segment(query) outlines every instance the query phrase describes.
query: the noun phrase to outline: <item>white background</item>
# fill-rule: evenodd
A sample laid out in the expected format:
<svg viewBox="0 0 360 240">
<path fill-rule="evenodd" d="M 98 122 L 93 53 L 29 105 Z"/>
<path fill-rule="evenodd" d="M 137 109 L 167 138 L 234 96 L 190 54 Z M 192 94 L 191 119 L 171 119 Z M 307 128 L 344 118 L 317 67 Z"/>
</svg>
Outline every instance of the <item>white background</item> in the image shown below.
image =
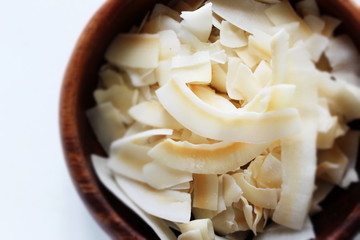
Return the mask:
<svg viewBox="0 0 360 240">
<path fill-rule="evenodd" d="M 73 187 L 64 162 L 60 143 L 58 119 L 59 92 L 64 71 L 71 52 L 80 33 L 89 19 L 104 0 L 0 0 L 0 139 L 0 240 L 21 240 L 25 239 L 48 240 L 102 240 L 109 239 L 93 220 L 83 205 Z"/>
</svg>

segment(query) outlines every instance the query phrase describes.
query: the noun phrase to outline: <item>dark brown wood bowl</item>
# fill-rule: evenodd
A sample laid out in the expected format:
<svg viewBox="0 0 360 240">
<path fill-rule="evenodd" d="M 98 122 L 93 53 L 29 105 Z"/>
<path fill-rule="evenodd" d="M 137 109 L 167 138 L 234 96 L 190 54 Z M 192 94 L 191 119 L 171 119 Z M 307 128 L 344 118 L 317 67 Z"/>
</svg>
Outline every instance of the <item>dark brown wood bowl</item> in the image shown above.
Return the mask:
<svg viewBox="0 0 360 240">
<path fill-rule="evenodd" d="M 105 62 L 104 53 L 107 47 L 118 32 L 126 32 L 133 24 L 138 23 L 157 1 L 153 0 L 107 0 L 90 21 L 81 35 L 75 48 L 66 72 L 61 93 L 60 116 L 60 127 L 64 153 L 67 165 L 74 184 L 79 194 L 92 215 L 105 231 L 114 239 L 157 239 L 155 232 L 111 194 L 97 179 L 90 161 L 90 155 L 94 153 L 104 155 L 103 151 L 98 143 L 86 118 L 85 112 L 95 104 L 92 94 L 97 85 L 99 68 Z M 324 210 L 313 217 L 317 239 L 351 239 L 360 229 L 360 183 L 351 185 L 348 190 L 335 189 L 323 203 Z M 339 18 L 343 21 L 340 31 L 348 33 L 360 49 L 360 9 L 354 7 L 349 0 L 318 0 L 319 5 L 323 12 Z M 359 129 L 359 123 L 355 123 L 354 126 Z M 359 164 L 356 165 L 359 173 Z"/>
</svg>

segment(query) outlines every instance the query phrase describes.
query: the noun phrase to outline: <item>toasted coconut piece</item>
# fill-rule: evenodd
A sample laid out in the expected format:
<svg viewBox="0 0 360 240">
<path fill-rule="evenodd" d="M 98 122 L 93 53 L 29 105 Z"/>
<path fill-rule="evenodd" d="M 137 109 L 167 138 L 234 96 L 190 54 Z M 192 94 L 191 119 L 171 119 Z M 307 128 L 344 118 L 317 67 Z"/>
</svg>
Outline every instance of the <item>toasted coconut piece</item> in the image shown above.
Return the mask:
<svg viewBox="0 0 360 240">
<path fill-rule="evenodd" d="M 333 36 L 333 34 L 336 28 L 340 25 L 341 21 L 340 20 L 330 16 L 325 15 L 321 17 L 324 21 L 325 22 L 325 26 L 322 32 L 323 35 L 329 37 Z"/>
<path fill-rule="evenodd" d="M 165 30 L 160 32 L 159 33 L 159 41 L 160 45 L 159 52 L 159 56 L 160 60 L 165 60 L 177 55 L 179 53 L 180 49 L 180 42 L 174 30 Z"/>
<path fill-rule="evenodd" d="M 213 240 L 215 239 L 215 235 L 213 225 L 211 220 L 209 219 L 196 219 L 198 220 L 193 220 L 188 223 L 179 224 L 179 227 L 182 233 L 185 233 L 194 230 L 200 230 L 201 234 L 201 239 L 204 240 Z"/>
<path fill-rule="evenodd" d="M 281 146 L 282 176 L 283 181 L 282 185 L 280 199 L 273 214 L 273 221 L 293 229 L 301 229 L 306 218 L 312 195 L 314 188 L 316 164 L 317 109 L 313 107 L 316 106 L 318 102 L 316 83 L 318 76 L 317 72 L 311 62 L 309 55 L 302 45 L 298 45 L 289 51 L 288 60 L 289 71 L 287 77 L 288 81 L 296 85 L 296 91 L 294 97 L 294 105 L 299 111 L 302 117 L 302 130 L 300 134 L 282 140 Z"/>
<path fill-rule="evenodd" d="M 172 58 L 171 71 L 172 69 L 172 77 L 175 79 L 180 79 L 186 83 L 190 83 L 207 84 L 211 82 L 211 71 L 212 73 L 211 67 L 210 56 L 208 51 L 201 51 L 189 56 L 176 56 Z"/>
<path fill-rule="evenodd" d="M 109 168 L 113 170 L 117 174 L 125 176 L 129 178 L 144 182 L 143 172 L 143 168 L 146 163 L 152 162 L 152 158 L 148 156 L 148 152 L 151 148 L 147 142 L 150 137 L 158 135 L 171 135 L 173 130 L 167 129 L 155 129 L 143 132 L 127 137 L 118 140 L 112 143 L 110 151 L 110 155 L 108 164 Z"/>
<path fill-rule="evenodd" d="M 159 16 L 165 15 L 170 17 L 179 22 L 181 21 L 180 13 L 167 6 L 160 3 L 157 3 L 154 7 L 150 16 L 149 19 L 150 20 L 154 19 Z"/>
<path fill-rule="evenodd" d="M 242 230 L 238 225 L 236 222 L 235 217 L 236 217 L 235 212 L 233 207 L 230 207 L 223 211 L 211 219 L 213 223 L 214 229 L 218 234 L 224 235 L 232 233 L 237 231 Z"/>
<path fill-rule="evenodd" d="M 263 60 L 256 66 L 256 67 L 253 73 L 255 78 L 257 81 L 258 85 L 262 86 L 260 87 L 265 87 L 270 85 L 272 82 L 272 69 L 270 65 L 270 64 Z"/>
<path fill-rule="evenodd" d="M 331 149 L 325 150 L 319 150 L 317 155 L 318 159 L 317 173 L 317 177 L 335 184 L 339 184 L 341 181 L 348 164 L 348 160 L 347 158 L 342 152 L 337 145 L 334 145 Z"/>
<path fill-rule="evenodd" d="M 273 141 L 288 136 L 292 135 L 299 131 L 299 117 L 295 109 L 284 109 L 262 113 L 258 113 L 242 111 L 236 112 L 227 112 L 218 110 L 201 101 L 186 85 L 182 80 L 172 80 L 156 91 L 159 101 L 170 114 L 180 123 L 187 128 L 199 135 L 216 140 L 233 141 L 259 144 Z M 185 112 L 189 113 L 186 115 L 182 114 Z"/>
<path fill-rule="evenodd" d="M 145 182 L 153 187 L 157 189 L 163 189 L 173 187 L 176 185 L 182 184 L 183 183 L 187 183 L 193 179 L 191 173 L 177 170 L 173 168 L 166 167 L 165 165 L 160 164 L 157 162 L 150 162 L 143 166 L 143 174 Z"/>
<path fill-rule="evenodd" d="M 271 46 L 270 48 L 271 42 L 271 36 L 261 31 L 255 31 L 255 33 L 254 34 L 249 36 L 248 39 L 248 51 L 252 54 L 257 56 L 261 59 L 263 59 L 269 61 L 271 58 Z"/>
<path fill-rule="evenodd" d="M 237 109 L 236 108 L 229 100 L 222 96 L 216 93 L 213 89 L 206 85 L 190 85 L 191 90 L 195 93 L 197 97 L 198 97 L 203 101 L 208 104 L 221 110 L 229 111 L 233 111 Z"/>
<path fill-rule="evenodd" d="M 243 30 L 238 28 L 230 23 L 226 21 L 222 21 L 221 23 L 220 32 L 220 43 L 224 46 L 232 48 L 236 48 L 243 47 L 247 45 L 247 39 L 244 31 Z"/>
<path fill-rule="evenodd" d="M 217 211 L 218 203 L 218 193 L 219 195 L 218 188 L 219 184 L 218 182 L 218 178 L 216 174 L 194 174 L 193 178 L 194 178 L 193 202 L 193 207 L 198 208 L 206 209 L 214 211 Z"/>
<path fill-rule="evenodd" d="M 249 47 L 247 46 L 235 50 L 236 55 L 250 68 L 252 68 L 256 66 L 262 59 L 256 55 L 255 55 L 251 53 L 250 54 Z"/>
<path fill-rule="evenodd" d="M 106 88 L 109 88 L 114 85 L 120 85 L 125 84 L 125 79 L 124 74 L 121 74 L 115 70 L 110 68 L 106 65 L 104 66 L 103 66 L 99 73 L 102 85 Z"/>
<path fill-rule="evenodd" d="M 181 23 L 183 26 L 196 36 L 199 40 L 206 43 L 210 35 L 212 27 L 212 3 L 208 3 L 206 4 L 200 8 L 194 11 L 189 12 L 183 11 L 180 16 L 184 19 Z"/>
<path fill-rule="evenodd" d="M 310 218 L 306 218 L 305 224 L 304 225 L 301 229 L 297 230 L 293 230 L 283 226 L 273 223 L 269 226 L 267 227 L 265 232 L 260 234 L 254 238 L 257 240 L 286 240 L 290 239 L 295 240 L 314 239 L 315 238 L 315 234 Z"/>
<path fill-rule="evenodd" d="M 213 4 L 213 11 L 227 21 L 231 23 L 241 29 L 248 32 L 253 34 L 256 30 L 260 30 L 266 32 L 270 30 L 273 26 L 264 13 L 264 12 L 268 7 L 268 5 L 256 1 L 250 0 L 235 1 L 227 0 L 210 0 Z"/>
<path fill-rule="evenodd" d="M 274 209 L 275 209 L 279 199 L 280 189 L 262 188 L 260 188 L 256 187 L 249 183 L 248 178 L 247 180 L 246 174 L 242 173 L 237 173 L 231 176 L 236 180 L 236 181 L 243 191 L 243 195 L 248 201 L 257 206 L 265 208 Z"/>
<path fill-rule="evenodd" d="M 357 172 L 355 168 L 356 166 L 357 159 L 359 148 L 358 148 L 360 140 L 360 134 L 357 132 L 351 130 L 346 133 L 346 135 L 338 139 L 337 142 L 338 145 L 347 158 L 349 163 L 341 183 L 340 186 L 344 188 L 346 188 L 353 182 L 359 181 L 358 173 Z"/>
<path fill-rule="evenodd" d="M 146 23 L 145 24 L 143 29 L 143 33 L 152 34 L 156 34 L 161 31 L 168 30 L 173 30 L 177 33 L 179 32 L 182 27 L 180 23 L 171 17 L 166 15 L 158 15 Z"/>
<path fill-rule="evenodd" d="M 96 175 L 100 179 L 101 183 L 121 201 L 128 207 L 133 211 L 147 223 L 154 231 L 158 235 L 161 240 L 176 240 L 176 236 L 170 229 L 165 221 L 157 217 L 151 215 L 145 212 L 140 208 L 136 205 L 133 202 L 117 185 L 113 177 L 110 169 L 106 165 L 107 161 L 108 160 L 99 156 L 93 155 L 91 157 L 91 161 L 94 167 Z"/>
<path fill-rule="evenodd" d="M 226 73 L 224 69 L 218 64 L 212 64 L 212 79 L 210 85 L 218 91 L 224 93 L 226 93 Z"/>
<path fill-rule="evenodd" d="M 300 24 L 299 29 L 299 33 L 302 39 L 305 39 L 311 35 L 312 33 L 311 29 L 309 27 L 304 21 L 294 10 L 288 1 L 283 1 L 278 4 L 275 4 L 265 10 L 265 14 L 274 25 L 279 26 L 290 23 L 295 22 L 299 22 Z"/>
<path fill-rule="evenodd" d="M 107 103 L 100 104 L 93 108 L 87 111 L 86 114 L 91 125 L 99 142 L 105 151 L 109 153 L 110 144 L 115 140 L 121 138 L 124 134 L 126 130 L 122 120 L 123 119 L 118 110 L 111 103 L 107 102 Z"/>
<path fill-rule="evenodd" d="M 262 88 L 250 102 L 243 107 L 243 110 L 254 112 L 264 112 L 268 111 L 281 109 L 288 108 L 293 106 L 293 97 L 297 86 L 290 84 L 278 84 L 273 86 Z"/>
<path fill-rule="evenodd" d="M 303 16 L 305 16 L 311 14 L 315 16 L 319 16 L 320 14 L 320 13 L 319 9 L 315 0 L 302 0 L 296 4 L 296 10 Z"/>
<path fill-rule="evenodd" d="M 315 62 L 317 62 L 320 58 L 324 51 L 327 47 L 329 42 L 329 39 L 321 34 L 315 33 L 316 34 L 312 34 L 305 42 L 305 45 L 308 51 L 311 55 L 311 59 Z"/>
<path fill-rule="evenodd" d="M 325 21 L 318 16 L 315 16 L 311 14 L 304 16 L 304 20 L 306 23 L 311 29 L 314 33 L 319 33 L 320 35 L 323 31 L 325 27 Z"/>
<path fill-rule="evenodd" d="M 272 83 L 275 84 L 280 84 L 285 82 L 286 70 L 286 59 L 287 53 L 289 46 L 289 35 L 286 31 L 281 30 L 276 34 L 274 35 L 271 41 L 271 50 L 272 60 L 271 64 L 272 70 Z"/>
<path fill-rule="evenodd" d="M 228 69 L 226 80 L 226 86 L 227 92 L 230 98 L 237 100 L 242 100 L 243 98 L 247 101 L 250 101 L 256 94 L 260 90 L 260 86 L 258 85 L 252 72 L 250 68 L 244 64 L 237 58 L 229 58 Z"/>
<path fill-rule="evenodd" d="M 124 84 L 120 85 L 114 85 L 110 87 L 111 88 L 105 90 L 99 89 L 94 92 L 94 96 L 97 103 L 98 104 L 106 103 L 107 102 L 111 102 L 119 111 L 121 115 L 124 122 L 128 124 L 132 122 L 133 120 L 128 114 L 128 109 L 134 105 L 137 101 L 139 94 L 138 90 L 137 89 L 133 89 Z"/>
<path fill-rule="evenodd" d="M 149 186 L 144 183 L 137 182 L 127 178 L 119 176 L 115 176 L 115 180 L 120 187 L 125 193 L 138 207 L 142 209 L 149 214 L 153 215 L 160 218 L 174 222 L 186 223 L 190 221 L 191 209 L 191 198 L 190 194 L 178 191 L 168 190 L 157 190 Z"/>
<path fill-rule="evenodd" d="M 170 115 L 166 111 L 162 106 L 157 100 L 150 100 L 148 101 L 144 101 L 134 106 L 129 109 L 129 115 L 137 121 L 139 122 L 153 127 L 162 128 L 180 129 L 184 127 L 180 124 Z"/>
<path fill-rule="evenodd" d="M 162 86 L 166 84 L 167 82 L 171 80 L 171 61 L 169 60 L 163 60 L 165 61 L 160 61 L 158 66 L 155 70 L 155 78 L 156 78 L 159 85 Z"/>
<path fill-rule="evenodd" d="M 194 173 L 211 174 L 219 174 L 234 170 L 246 164 L 266 149 L 270 144 L 250 144 L 235 142 L 222 142 L 210 144 L 192 144 L 188 142 L 176 142 L 170 139 L 166 139 L 158 144 L 149 151 L 149 155 L 156 161 L 161 163 L 169 167 Z"/>
<path fill-rule="evenodd" d="M 238 202 L 243 193 L 242 189 L 240 187 L 236 182 L 234 178 L 227 174 L 223 174 L 222 176 L 223 180 L 223 197 L 225 202 L 225 206 L 228 207 L 230 207 L 234 202 Z"/>
<path fill-rule="evenodd" d="M 123 70 L 126 72 L 130 79 L 133 86 L 138 87 L 148 86 L 157 82 L 157 80 L 155 77 L 155 73 L 153 68 L 149 69 L 145 68 L 125 68 L 124 66 Z"/>
<path fill-rule="evenodd" d="M 195 230 L 190 230 L 186 232 L 179 235 L 177 239 L 180 240 L 202 240 L 203 238 L 202 239 L 202 234 L 200 230 L 198 229 L 193 229 Z"/>
<path fill-rule="evenodd" d="M 159 56 L 159 35 L 155 34 L 119 34 L 113 41 L 110 45 L 108 49 L 105 54 L 106 59 L 111 63 L 119 67 L 142 68 L 156 68 L 158 64 Z"/>
</svg>

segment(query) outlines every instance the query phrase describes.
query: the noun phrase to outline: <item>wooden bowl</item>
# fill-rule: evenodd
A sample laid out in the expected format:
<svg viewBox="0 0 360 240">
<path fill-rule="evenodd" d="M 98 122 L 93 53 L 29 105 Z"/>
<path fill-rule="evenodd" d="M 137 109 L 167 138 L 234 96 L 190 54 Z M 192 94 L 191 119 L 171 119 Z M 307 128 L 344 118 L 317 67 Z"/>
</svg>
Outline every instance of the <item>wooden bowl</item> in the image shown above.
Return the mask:
<svg viewBox="0 0 360 240">
<path fill-rule="evenodd" d="M 81 35 L 68 65 L 61 92 L 60 121 L 61 135 L 66 162 L 74 184 L 79 194 L 94 218 L 113 239 L 157 239 L 155 233 L 139 218 L 112 195 L 99 181 L 95 175 L 94 170 L 90 162 L 90 153 L 104 154 L 95 137 L 84 113 L 95 104 L 92 94 L 97 84 L 99 67 L 105 62 L 104 53 L 111 40 L 120 32 L 126 32 L 133 24 L 138 23 L 142 18 L 153 6 L 158 1 L 152 0 L 107 0 L 90 21 Z M 354 184 L 347 190 L 335 189 L 323 203 L 324 210 L 313 217 L 317 239 L 351 239 L 360 228 L 360 184 Z M 339 31 L 348 32 L 360 50 L 360 9 L 353 6 L 350 1 L 342 0 L 318 0 L 319 5 L 323 12 L 341 19 L 343 23 Z M 359 128 L 359 124 L 355 123 L 355 127 Z"/>
</svg>

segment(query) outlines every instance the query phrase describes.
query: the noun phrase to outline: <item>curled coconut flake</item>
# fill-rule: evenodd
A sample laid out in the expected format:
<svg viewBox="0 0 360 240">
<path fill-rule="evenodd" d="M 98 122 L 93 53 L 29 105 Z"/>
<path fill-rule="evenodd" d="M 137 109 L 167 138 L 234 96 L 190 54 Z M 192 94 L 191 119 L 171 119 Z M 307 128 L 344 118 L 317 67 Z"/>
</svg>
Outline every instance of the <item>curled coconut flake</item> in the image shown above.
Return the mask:
<svg viewBox="0 0 360 240">
<path fill-rule="evenodd" d="M 268 143 L 262 144 L 251 144 L 236 142 L 222 142 L 210 144 L 192 144 L 188 142 L 177 142 L 170 139 L 166 139 L 158 144 L 149 151 L 149 155 L 156 161 L 169 167 L 194 173 L 211 174 L 219 174 L 234 170 L 246 164 L 266 149 L 269 145 Z"/>
<path fill-rule="evenodd" d="M 156 91 L 157 96 L 160 102 L 164 107 L 178 122 L 198 135 L 213 139 L 227 141 L 231 141 L 260 144 L 270 142 L 284 137 L 293 135 L 300 131 L 299 124 L 299 117 L 296 109 L 284 109 L 272 111 L 264 113 L 259 113 L 242 111 L 234 112 L 225 112 L 212 107 L 200 100 L 186 85 L 183 81 L 174 79 Z M 185 111 L 189 114 L 184 115 Z"/>
<path fill-rule="evenodd" d="M 200 230 L 202 240 L 213 240 L 215 239 L 215 235 L 213 225 L 211 220 L 209 219 L 199 219 L 197 220 L 193 220 L 188 223 L 178 224 L 180 225 L 178 225 L 182 233 L 185 233 L 194 230 Z"/>
</svg>

